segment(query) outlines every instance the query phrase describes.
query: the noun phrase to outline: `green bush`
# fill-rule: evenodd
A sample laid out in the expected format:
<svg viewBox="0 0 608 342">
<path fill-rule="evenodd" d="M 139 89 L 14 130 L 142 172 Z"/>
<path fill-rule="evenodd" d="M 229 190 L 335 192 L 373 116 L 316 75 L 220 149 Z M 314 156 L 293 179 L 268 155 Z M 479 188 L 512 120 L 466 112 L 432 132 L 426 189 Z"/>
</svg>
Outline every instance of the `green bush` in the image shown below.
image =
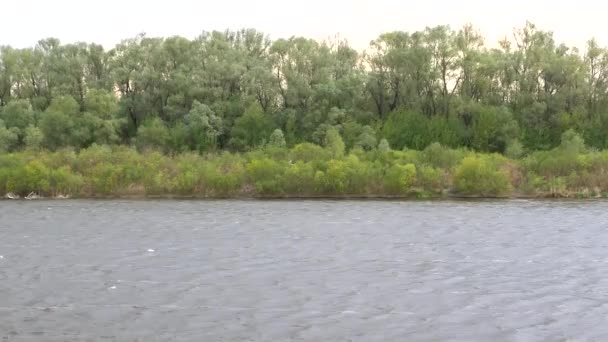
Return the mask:
<svg viewBox="0 0 608 342">
<path fill-rule="evenodd" d="M 327 167 L 325 171 L 318 171 L 315 175 L 315 189 L 321 194 L 332 195 L 345 194 L 347 187 L 347 171 L 343 161 L 336 160 L 332 160 L 327 163 Z"/>
<path fill-rule="evenodd" d="M 266 158 L 259 160 L 254 160 L 246 165 L 246 172 L 249 182 L 255 185 L 256 192 L 260 194 L 278 194 L 282 192 L 281 182 L 283 175 L 283 168 L 277 161 Z"/>
<path fill-rule="evenodd" d="M 469 195 L 479 195 L 483 196 L 496 195 L 504 195 L 509 191 L 510 187 L 509 179 L 504 172 L 499 170 L 497 166 L 493 161 L 486 157 L 471 156 L 464 158 L 456 170 L 453 178 L 455 190 L 459 193 Z"/>
<path fill-rule="evenodd" d="M 444 170 L 425 165 L 418 169 L 417 179 L 419 184 L 422 189 L 433 192 L 440 192 L 445 188 L 444 179 Z"/>
<path fill-rule="evenodd" d="M 317 145 L 309 143 L 303 143 L 297 145 L 292 149 L 290 153 L 290 157 L 293 162 L 301 161 L 305 162 L 309 162 L 321 160 L 325 160 L 329 159 L 329 153 L 321 147 Z"/>
<path fill-rule="evenodd" d="M 52 195 L 79 195 L 82 187 L 84 185 L 84 181 L 82 176 L 74 173 L 69 166 L 64 166 L 50 172 L 50 186 Z"/>
<path fill-rule="evenodd" d="M 137 145 L 140 150 L 153 149 L 164 150 L 168 146 L 171 139 L 171 136 L 169 130 L 162 120 L 158 119 L 154 119 L 148 122 L 147 122 L 138 129 L 136 141 Z"/>
<path fill-rule="evenodd" d="M 422 159 L 424 163 L 434 167 L 445 169 L 450 169 L 456 166 L 467 154 L 464 150 L 456 150 L 444 147 L 438 143 L 433 143 L 426 148 L 422 153 Z"/>
<path fill-rule="evenodd" d="M 401 165 L 397 164 L 388 169 L 385 176 L 384 181 L 384 186 L 387 193 L 396 194 L 405 194 L 410 190 L 416 179 L 416 166 L 412 164 Z"/>
<path fill-rule="evenodd" d="M 315 171 L 311 163 L 306 163 L 299 161 L 294 164 L 290 165 L 285 171 L 283 179 L 283 186 L 285 193 L 293 195 L 309 195 L 315 192 Z"/>
<path fill-rule="evenodd" d="M 17 145 L 19 140 L 19 129 L 14 127 L 10 129 L 6 128 L 2 120 L 0 120 L 0 153 L 6 151 L 10 151 L 14 149 Z"/>
</svg>

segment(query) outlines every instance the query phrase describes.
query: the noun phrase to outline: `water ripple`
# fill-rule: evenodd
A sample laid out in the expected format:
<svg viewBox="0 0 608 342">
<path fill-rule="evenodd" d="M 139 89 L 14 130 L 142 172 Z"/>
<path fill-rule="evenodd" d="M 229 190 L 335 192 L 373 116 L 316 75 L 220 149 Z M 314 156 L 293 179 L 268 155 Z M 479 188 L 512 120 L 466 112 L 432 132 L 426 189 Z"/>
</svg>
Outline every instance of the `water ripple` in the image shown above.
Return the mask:
<svg viewBox="0 0 608 342">
<path fill-rule="evenodd" d="M 41 202 L 0 202 L 0 337 L 9 341 L 123 340 L 224 341 L 326 341 L 549 340 L 607 340 L 608 330 L 603 323 L 608 313 L 608 255 L 608 202 L 523 201 L 429 202 L 338 201 L 87 201 Z"/>
</svg>

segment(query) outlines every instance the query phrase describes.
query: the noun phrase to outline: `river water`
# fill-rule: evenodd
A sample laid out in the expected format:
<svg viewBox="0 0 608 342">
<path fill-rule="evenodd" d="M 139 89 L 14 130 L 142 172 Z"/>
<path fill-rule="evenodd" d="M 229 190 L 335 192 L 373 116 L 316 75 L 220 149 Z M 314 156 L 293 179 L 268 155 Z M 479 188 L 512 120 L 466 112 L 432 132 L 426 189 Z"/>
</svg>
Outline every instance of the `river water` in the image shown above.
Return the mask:
<svg viewBox="0 0 608 342">
<path fill-rule="evenodd" d="M 511 341 L 566 340 L 573 341 L 608 341 L 608 202 L 498 201 L 494 202 L 284 201 L 66 201 L 0 202 L 0 341 Z"/>
</svg>

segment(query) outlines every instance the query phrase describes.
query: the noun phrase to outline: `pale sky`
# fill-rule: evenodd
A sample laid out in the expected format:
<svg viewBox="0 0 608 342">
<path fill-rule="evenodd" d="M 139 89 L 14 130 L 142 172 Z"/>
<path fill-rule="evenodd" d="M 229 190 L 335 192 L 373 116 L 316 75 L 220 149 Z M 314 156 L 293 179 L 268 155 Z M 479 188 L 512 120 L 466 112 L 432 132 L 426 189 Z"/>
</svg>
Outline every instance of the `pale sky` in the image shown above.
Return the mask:
<svg viewBox="0 0 608 342">
<path fill-rule="evenodd" d="M 40 38 L 55 37 L 65 43 L 81 41 L 100 43 L 109 48 L 121 40 L 145 31 L 150 36 L 165 36 L 178 35 L 193 38 L 203 31 L 248 28 L 255 28 L 275 38 L 299 35 L 320 40 L 338 35 L 346 39 L 357 49 L 363 49 L 380 33 L 396 30 L 413 31 L 445 23 L 457 29 L 469 22 L 482 31 L 489 46 L 512 32 L 514 27 L 522 27 L 528 19 L 544 30 L 554 31 L 557 41 L 580 47 L 591 37 L 596 37 L 602 46 L 608 45 L 608 26 L 604 23 L 608 5 L 599 0 L 509 0 L 505 1 L 477 0 L 310 0 L 305 1 L 287 0 L 104 0 L 100 1 L 80 0 L 2 0 L 0 23 L 0 44 L 21 47 L 33 46 Z"/>
</svg>

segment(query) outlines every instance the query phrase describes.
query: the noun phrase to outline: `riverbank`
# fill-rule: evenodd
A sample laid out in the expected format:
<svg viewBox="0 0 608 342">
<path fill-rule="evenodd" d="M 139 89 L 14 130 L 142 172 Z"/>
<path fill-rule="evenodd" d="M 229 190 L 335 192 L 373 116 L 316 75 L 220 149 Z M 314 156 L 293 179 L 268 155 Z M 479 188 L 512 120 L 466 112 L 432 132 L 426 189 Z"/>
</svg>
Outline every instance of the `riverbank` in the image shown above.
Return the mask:
<svg viewBox="0 0 608 342">
<path fill-rule="evenodd" d="M 608 151 L 589 151 L 581 147 L 573 148 L 567 144 L 553 150 L 533 152 L 520 159 L 510 159 L 498 154 L 484 154 L 462 149 L 452 149 L 433 144 L 422 151 L 409 150 L 397 151 L 388 149 L 367 151 L 356 149 L 347 154 L 304 142 L 290 149 L 271 147 L 245 153 L 210 153 L 203 155 L 192 153 L 169 155 L 154 151 L 141 152 L 125 146 L 95 146 L 76 152 L 72 150 L 48 151 L 25 151 L 0 155 L 0 195 L 12 193 L 14 197 L 71 198 L 253 198 L 283 199 L 340 198 L 384 199 L 501 198 L 608 198 Z"/>
<path fill-rule="evenodd" d="M 344 201 L 424 201 L 428 200 L 437 201 L 464 201 L 507 200 L 566 200 L 570 199 L 601 200 L 607 200 L 608 196 L 600 194 L 589 196 L 580 193 L 554 194 L 549 193 L 529 195 L 515 194 L 511 194 L 503 196 L 497 196 L 465 195 L 453 194 L 422 196 L 408 195 L 350 195 L 346 194 L 342 195 L 329 195 L 307 196 L 292 195 L 276 196 L 261 195 L 243 196 L 217 196 L 183 195 L 168 194 L 152 195 L 143 194 L 139 195 L 110 195 L 74 196 L 68 195 L 47 197 L 36 194 L 34 198 L 22 197 L 14 194 L 8 193 L 4 197 L 0 197 L 0 201 L 37 201 L 39 200 L 50 201 L 83 200 L 133 200 L 137 201 L 142 200 L 193 200 L 197 201 L 214 200 L 235 200 L 246 201 L 250 200 L 273 201 L 296 201 L 300 200 L 305 201 L 311 200 Z"/>
</svg>

